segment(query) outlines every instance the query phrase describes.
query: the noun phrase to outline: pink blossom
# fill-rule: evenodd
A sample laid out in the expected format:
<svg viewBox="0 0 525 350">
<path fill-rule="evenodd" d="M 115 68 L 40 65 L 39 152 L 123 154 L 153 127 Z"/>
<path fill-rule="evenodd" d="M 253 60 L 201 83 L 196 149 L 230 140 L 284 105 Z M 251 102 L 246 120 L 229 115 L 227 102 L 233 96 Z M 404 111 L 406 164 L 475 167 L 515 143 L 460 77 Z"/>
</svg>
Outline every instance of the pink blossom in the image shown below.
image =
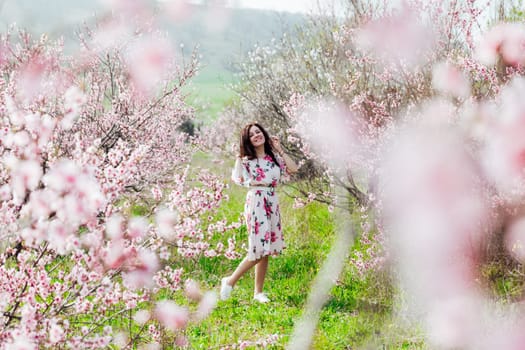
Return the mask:
<svg viewBox="0 0 525 350">
<path fill-rule="evenodd" d="M 357 116 L 352 113 L 347 107 L 336 101 L 313 100 L 308 104 L 296 115 L 296 126 L 294 130 L 303 137 L 304 141 L 308 144 L 309 149 L 302 149 L 315 159 L 320 159 L 335 169 L 340 169 L 345 166 L 350 166 L 358 168 L 363 164 L 363 158 L 369 157 L 367 145 L 369 141 L 364 131 L 364 126 Z"/>
<path fill-rule="evenodd" d="M 132 27 L 127 24 L 124 20 L 113 19 L 109 21 L 99 24 L 99 28 L 94 32 L 91 42 L 94 47 L 95 51 L 105 51 L 117 47 L 130 40 L 132 36 Z"/>
<path fill-rule="evenodd" d="M 511 222 L 505 233 L 505 240 L 506 246 L 508 250 L 518 261 L 523 262 L 525 261 L 525 217 L 519 217 Z"/>
<path fill-rule="evenodd" d="M 165 208 L 163 208 L 157 211 L 155 219 L 157 227 L 158 232 L 160 236 L 171 241 L 174 237 L 174 229 L 179 219 L 179 215 L 175 211 Z"/>
<path fill-rule="evenodd" d="M 20 337 L 16 337 L 12 343 L 10 343 L 6 346 L 6 350 L 38 350 L 37 346 L 26 337 L 22 336 L 18 336 Z"/>
<path fill-rule="evenodd" d="M 45 83 L 46 73 L 48 69 L 48 64 L 43 57 L 36 56 L 30 59 L 20 70 L 17 85 L 19 94 L 27 99 L 32 100 L 39 94 L 41 93 Z"/>
<path fill-rule="evenodd" d="M 128 68 L 134 85 L 139 93 L 150 93 L 161 81 L 165 76 L 170 64 L 173 59 L 173 51 L 170 43 L 167 39 L 158 37 L 145 37 L 134 43 L 128 52 L 127 61 Z"/>
<path fill-rule="evenodd" d="M 79 179 L 81 175 L 81 170 L 75 162 L 68 160 L 61 160 L 53 166 L 53 168 L 44 176 L 43 180 L 46 185 L 50 188 L 58 192 L 63 192 L 68 191 L 74 188 L 78 183 Z"/>
<path fill-rule="evenodd" d="M 153 197 L 156 201 L 160 201 L 162 198 L 162 191 L 160 187 L 160 186 L 156 185 L 158 186 L 154 186 L 151 190 Z"/>
<path fill-rule="evenodd" d="M 477 57 L 483 64 L 490 65 L 495 65 L 499 56 L 506 64 L 515 66 L 516 65 L 525 63 L 525 26 L 520 23 L 502 23 L 495 26 L 483 36 L 477 47 Z"/>
<path fill-rule="evenodd" d="M 443 93 L 448 94 L 454 97 L 465 98 L 470 95 L 470 84 L 465 74 L 449 62 L 442 62 L 433 66 L 433 71 L 432 84 L 435 89 Z"/>
<path fill-rule="evenodd" d="M 218 298 L 216 293 L 211 291 L 205 292 L 198 306 L 195 316 L 197 320 L 202 320 L 209 316 L 209 315 L 217 305 Z"/>
<path fill-rule="evenodd" d="M 525 80 L 522 78 L 515 78 L 500 93 L 501 107 L 496 109 L 497 117 L 493 115 L 493 120 L 491 120 L 491 127 L 486 139 L 482 161 L 487 173 L 495 184 L 502 195 L 508 200 L 517 200 L 524 192 L 525 175 L 524 171 L 525 167 L 525 141 L 521 136 L 525 130 L 525 103 L 523 97 L 523 93 L 525 93 Z"/>
<path fill-rule="evenodd" d="M 460 296 L 436 301 L 430 311 L 426 319 L 430 343 L 441 348 L 469 348 L 481 333 L 481 317 L 480 310 L 482 310 L 481 299 L 479 295 L 462 295 Z"/>
<path fill-rule="evenodd" d="M 377 57 L 388 64 L 395 64 L 406 63 L 406 67 L 410 69 L 414 68 L 418 63 L 422 63 L 434 45 L 435 35 L 430 27 L 424 24 L 423 20 L 419 16 L 416 9 L 410 8 L 405 2 L 402 7 L 392 14 L 381 18 L 372 20 L 365 24 L 355 35 L 357 45 L 365 52 L 371 51 Z"/>
<path fill-rule="evenodd" d="M 149 223 L 147 219 L 143 217 L 132 217 L 128 222 L 128 229 L 127 233 L 129 237 L 134 238 L 141 238 L 145 236 L 148 231 L 149 227 Z"/>
<path fill-rule="evenodd" d="M 117 214 L 108 218 L 106 224 L 106 233 L 109 238 L 114 239 L 118 239 L 122 237 L 123 233 L 123 229 L 124 219 L 122 215 L 118 214 Z"/>
<path fill-rule="evenodd" d="M 65 130 L 69 130 L 80 115 L 81 108 L 87 100 L 85 94 L 76 86 L 71 86 L 66 92 L 64 96 L 64 105 L 65 113 L 60 123 L 61 127 Z"/>
<path fill-rule="evenodd" d="M 132 289 L 148 287 L 152 286 L 154 281 L 154 276 L 159 267 L 159 263 L 157 255 L 152 251 L 145 249 L 140 249 L 135 257 L 129 263 L 129 271 L 124 274 L 123 278 L 127 286 Z"/>
<path fill-rule="evenodd" d="M 16 202 L 21 203 L 25 196 L 27 191 L 34 190 L 36 189 L 39 183 L 43 173 L 41 164 L 39 162 L 32 160 L 28 160 L 24 161 L 15 161 L 13 165 L 11 180 L 11 187 L 13 191 L 13 195 Z"/>
<path fill-rule="evenodd" d="M 61 326 L 54 322 L 50 327 L 49 334 L 49 339 L 51 343 L 52 344 L 56 344 L 59 342 L 63 341 L 65 333 L 63 328 Z"/>
<path fill-rule="evenodd" d="M 151 315 L 149 311 L 145 310 L 140 310 L 136 312 L 133 318 L 136 323 L 140 325 L 144 325 L 151 317 Z"/>
<path fill-rule="evenodd" d="M 126 249 L 124 240 L 120 239 L 116 239 L 111 241 L 108 247 L 105 259 L 105 265 L 110 269 L 116 269 L 123 265 L 126 260 L 128 255 L 128 251 Z"/>
<path fill-rule="evenodd" d="M 199 301 L 202 297 L 202 293 L 199 284 L 195 281 L 190 279 L 185 282 L 184 292 L 185 291 L 186 296 L 190 299 L 195 301 Z"/>
<path fill-rule="evenodd" d="M 170 330 L 174 331 L 185 328 L 189 320 L 189 312 L 187 308 L 179 306 L 175 302 L 168 300 L 158 301 L 155 308 L 155 316 L 160 323 L 165 327 Z"/>
</svg>

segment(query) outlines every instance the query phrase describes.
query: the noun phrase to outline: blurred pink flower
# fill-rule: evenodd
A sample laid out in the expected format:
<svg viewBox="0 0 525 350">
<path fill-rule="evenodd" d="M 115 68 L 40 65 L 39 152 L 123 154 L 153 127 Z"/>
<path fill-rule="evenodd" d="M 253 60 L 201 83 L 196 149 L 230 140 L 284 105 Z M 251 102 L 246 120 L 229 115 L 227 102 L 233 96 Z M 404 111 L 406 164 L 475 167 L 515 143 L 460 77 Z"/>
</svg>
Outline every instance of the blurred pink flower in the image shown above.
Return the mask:
<svg viewBox="0 0 525 350">
<path fill-rule="evenodd" d="M 483 334 L 481 324 L 481 313 L 482 307 L 481 298 L 477 295 L 469 295 L 467 294 L 435 301 L 426 319 L 430 343 L 438 348 L 445 349 L 469 349 L 476 339 Z"/>
<path fill-rule="evenodd" d="M 201 300 L 202 296 L 202 293 L 199 286 L 198 282 L 194 281 L 195 280 L 188 279 L 185 283 L 184 290 L 187 297 L 192 300 L 197 301 Z"/>
<path fill-rule="evenodd" d="M 482 162 L 486 172 L 495 184 L 499 192 L 505 199 L 510 201 L 519 200 L 525 193 L 525 140 L 523 136 L 525 132 L 525 101 L 523 97 L 525 93 L 525 78 L 517 77 L 502 89 L 499 98 L 499 102 L 493 113 L 482 155 Z"/>
<path fill-rule="evenodd" d="M 151 315 L 149 311 L 145 310 L 140 310 L 136 312 L 133 318 L 133 319 L 136 323 L 140 325 L 144 325 L 151 317 Z"/>
<path fill-rule="evenodd" d="M 179 220 L 179 215 L 175 211 L 165 208 L 161 208 L 156 212 L 155 220 L 157 227 L 158 234 L 162 237 L 166 239 L 171 240 L 175 238 L 174 230 L 175 226 Z"/>
<path fill-rule="evenodd" d="M 126 57 L 127 67 L 131 77 L 132 82 L 139 94 L 147 94 L 154 93 L 155 88 L 161 83 L 168 71 L 169 65 L 173 62 L 174 54 L 171 43 L 167 39 L 156 36 L 145 36 L 136 41 L 131 45 Z"/>
<path fill-rule="evenodd" d="M 104 262 L 108 269 L 116 269 L 122 266 L 125 262 L 128 257 L 128 251 L 126 248 L 125 241 L 122 239 L 116 239 L 111 241 L 108 245 L 107 252 L 105 257 Z"/>
<path fill-rule="evenodd" d="M 434 88 L 443 93 L 448 94 L 454 97 L 466 99 L 470 94 L 470 83 L 466 75 L 455 66 L 449 62 L 441 62 L 433 66 L 432 83 Z"/>
<path fill-rule="evenodd" d="M 15 161 L 13 165 L 11 177 L 11 186 L 15 202 L 22 203 L 28 190 L 31 191 L 36 189 L 43 174 L 42 165 L 38 161 L 30 160 L 24 160 L 20 161 Z"/>
<path fill-rule="evenodd" d="M 155 316 L 160 323 L 165 327 L 170 330 L 174 331 L 185 328 L 189 320 L 189 312 L 187 308 L 179 306 L 175 302 L 168 300 L 158 301 L 155 308 Z"/>
<path fill-rule="evenodd" d="M 98 52 L 121 46 L 131 40 L 133 32 L 132 31 L 132 27 L 123 20 L 115 19 L 111 20 L 100 24 L 98 28 L 94 33 L 91 42 L 95 51 Z"/>
<path fill-rule="evenodd" d="M 145 288 L 152 287 L 154 280 L 154 276 L 159 268 L 159 261 L 157 255 L 153 252 L 147 249 L 139 249 L 137 253 L 128 263 L 127 272 L 123 275 L 123 279 L 128 287 L 132 289 Z"/>
<path fill-rule="evenodd" d="M 404 3 L 402 8 L 394 14 L 370 21 L 354 34 L 357 46 L 365 52 L 371 52 L 384 63 L 397 65 L 402 63 L 406 64 L 406 68 L 415 68 L 418 63 L 422 63 L 433 47 L 435 39 L 435 35 L 431 28 L 424 24 L 417 11 Z"/>
<path fill-rule="evenodd" d="M 128 229 L 127 233 L 129 237 L 134 239 L 137 238 L 141 238 L 145 236 L 148 231 L 149 227 L 149 223 L 147 219 L 143 217 L 132 217 L 128 222 Z"/>
<path fill-rule="evenodd" d="M 84 93 L 76 86 L 71 86 L 66 92 L 64 96 L 64 107 L 65 113 L 60 123 L 61 127 L 65 130 L 69 130 L 73 125 L 80 115 L 81 108 L 86 102 L 86 97 Z"/>
<path fill-rule="evenodd" d="M 49 339 L 51 343 L 51 344 L 55 344 L 63 340 L 65 335 L 64 329 L 59 325 L 55 322 L 53 322 L 50 327 L 49 332 Z"/>
<path fill-rule="evenodd" d="M 334 169 L 341 169 L 348 167 L 359 169 L 364 164 L 363 158 L 369 157 L 367 144 L 368 140 L 364 126 L 360 119 L 350 111 L 347 107 L 336 101 L 314 101 L 304 107 L 296 116 L 296 126 L 293 130 L 301 135 L 304 141 L 309 147 L 310 154 L 328 164 Z"/>
<path fill-rule="evenodd" d="M 495 65 L 500 56 L 505 64 L 515 66 L 519 64 L 525 64 L 525 26 L 521 23 L 502 23 L 495 26 L 489 31 L 485 33 L 476 48 L 476 55 L 480 62 L 487 65 Z"/>
<path fill-rule="evenodd" d="M 205 292 L 199 304 L 195 314 L 195 318 L 198 320 L 202 320 L 206 318 L 213 310 L 216 306 L 217 304 L 218 298 L 216 293 L 212 291 Z"/>
<path fill-rule="evenodd" d="M 106 234 L 108 238 L 113 239 L 113 240 L 122 238 L 123 232 L 124 217 L 120 214 L 115 214 L 108 218 L 106 222 Z"/>
<path fill-rule="evenodd" d="M 41 93 L 45 83 L 46 83 L 46 73 L 48 69 L 48 64 L 42 57 L 36 56 L 28 61 L 20 70 L 17 82 L 17 86 L 18 94 L 29 100 L 33 100 L 37 95 Z"/>
<path fill-rule="evenodd" d="M 508 250 L 515 259 L 521 263 L 525 263 L 525 217 L 523 216 L 512 221 L 508 226 L 505 233 L 505 244 Z"/>
</svg>

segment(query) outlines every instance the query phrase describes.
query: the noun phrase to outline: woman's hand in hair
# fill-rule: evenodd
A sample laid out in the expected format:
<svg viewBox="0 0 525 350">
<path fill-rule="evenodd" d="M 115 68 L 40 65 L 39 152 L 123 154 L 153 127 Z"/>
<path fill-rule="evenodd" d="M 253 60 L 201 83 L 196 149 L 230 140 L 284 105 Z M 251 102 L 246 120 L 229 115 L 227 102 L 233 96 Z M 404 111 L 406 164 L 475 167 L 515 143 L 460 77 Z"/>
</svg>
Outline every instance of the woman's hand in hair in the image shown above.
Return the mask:
<svg viewBox="0 0 525 350">
<path fill-rule="evenodd" d="M 271 136 L 272 144 L 273 148 L 278 154 L 282 156 L 283 155 L 283 151 L 279 138 L 276 136 Z"/>
</svg>

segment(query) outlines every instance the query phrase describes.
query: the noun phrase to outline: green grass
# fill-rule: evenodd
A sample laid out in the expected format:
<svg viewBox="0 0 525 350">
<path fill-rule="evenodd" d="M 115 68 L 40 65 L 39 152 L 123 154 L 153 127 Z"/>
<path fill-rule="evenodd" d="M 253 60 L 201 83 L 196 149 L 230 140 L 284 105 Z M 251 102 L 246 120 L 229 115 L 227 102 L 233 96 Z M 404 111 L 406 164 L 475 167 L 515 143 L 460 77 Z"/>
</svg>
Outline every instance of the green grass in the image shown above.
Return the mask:
<svg viewBox="0 0 525 350">
<path fill-rule="evenodd" d="M 271 299 L 271 303 L 264 305 L 253 303 L 253 269 L 242 278 L 236 286 L 230 299 L 220 302 L 209 318 L 198 324 L 191 325 L 186 331 L 192 349 L 213 349 L 238 343 L 243 340 L 255 341 L 273 334 L 280 334 L 279 343 L 272 348 L 281 349 L 285 347 L 293 330 L 294 325 L 302 313 L 312 282 L 330 249 L 334 239 L 334 219 L 324 204 L 313 203 L 302 209 L 292 209 L 292 200 L 282 193 L 280 198 L 283 215 L 283 226 L 288 249 L 279 257 L 270 259 L 269 271 L 265 283 L 265 291 Z M 356 279 L 347 263 L 348 267 L 344 271 L 338 284 L 334 289 L 320 316 L 320 320 L 313 347 L 315 349 L 347 349 L 357 347 L 368 342 L 381 330 L 390 310 L 386 308 L 374 308 L 362 301 L 367 282 Z M 224 258 L 201 258 L 191 261 L 182 262 L 186 274 L 199 281 L 205 289 L 218 290 L 220 279 L 234 270 L 240 260 L 231 261 Z M 235 186 L 228 191 L 230 198 L 220 209 L 216 216 L 237 220 L 244 205 L 245 189 Z M 246 232 L 244 226 L 235 234 L 238 242 L 246 242 Z"/>
</svg>

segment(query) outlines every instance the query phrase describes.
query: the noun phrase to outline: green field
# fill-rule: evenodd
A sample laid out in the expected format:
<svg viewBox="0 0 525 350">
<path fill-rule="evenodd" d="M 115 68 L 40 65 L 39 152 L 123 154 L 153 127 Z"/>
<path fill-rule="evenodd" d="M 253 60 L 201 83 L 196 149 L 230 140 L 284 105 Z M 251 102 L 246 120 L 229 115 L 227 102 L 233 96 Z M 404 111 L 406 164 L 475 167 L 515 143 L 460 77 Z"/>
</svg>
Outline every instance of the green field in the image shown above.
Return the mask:
<svg viewBox="0 0 525 350">
<path fill-rule="evenodd" d="M 190 325 L 185 332 L 193 349 L 217 349 L 238 344 L 243 341 L 254 342 L 274 334 L 279 336 L 277 344 L 269 347 L 273 349 L 285 348 L 296 322 L 301 314 L 312 283 L 334 240 L 334 219 L 324 204 L 315 203 L 299 209 L 292 208 L 293 200 L 282 193 L 280 195 L 287 249 L 280 257 L 270 259 L 270 264 L 264 290 L 272 301 L 266 305 L 253 302 L 253 269 L 241 279 L 235 287 L 231 298 L 226 301 L 220 301 L 210 317 L 199 324 Z M 421 349 L 421 338 L 397 336 L 403 331 L 389 320 L 392 307 L 389 291 L 381 291 L 376 282 L 355 278 L 348 260 L 342 275 L 331 292 L 331 296 L 322 311 L 314 342 L 313 349 L 354 349 L 358 348 Z M 223 258 L 201 258 L 190 261 L 182 260 L 175 263 L 183 265 L 186 276 L 199 281 L 204 289 L 218 290 L 220 279 L 234 270 L 240 260 L 230 260 Z M 224 203 L 216 217 L 236 221 L 243 210 L 245 189 L 235 186 L 228 190 L 229 200 Z M 241 227 L 235 235 L 238 242 L 247 241 L 245 227 Z M 253 346 L 249 349 L 262 347 Z M 402 339 L 415 339 L 410 341 Z"/>
<path fill-rule="evenodd" d="M 190 82 L 189 85 L 184 87 L 184 92 L 188 94 L 188 103 L 196 108 L 198 122 L 201 122 L 205 124 L 209 123 L 215 119 L 220 111 L 234 100 L 237 96 L 231 88 L 231 84 L 236 82 L 233 73 L 215 66 L 204 66 Z"/>
</svg>

